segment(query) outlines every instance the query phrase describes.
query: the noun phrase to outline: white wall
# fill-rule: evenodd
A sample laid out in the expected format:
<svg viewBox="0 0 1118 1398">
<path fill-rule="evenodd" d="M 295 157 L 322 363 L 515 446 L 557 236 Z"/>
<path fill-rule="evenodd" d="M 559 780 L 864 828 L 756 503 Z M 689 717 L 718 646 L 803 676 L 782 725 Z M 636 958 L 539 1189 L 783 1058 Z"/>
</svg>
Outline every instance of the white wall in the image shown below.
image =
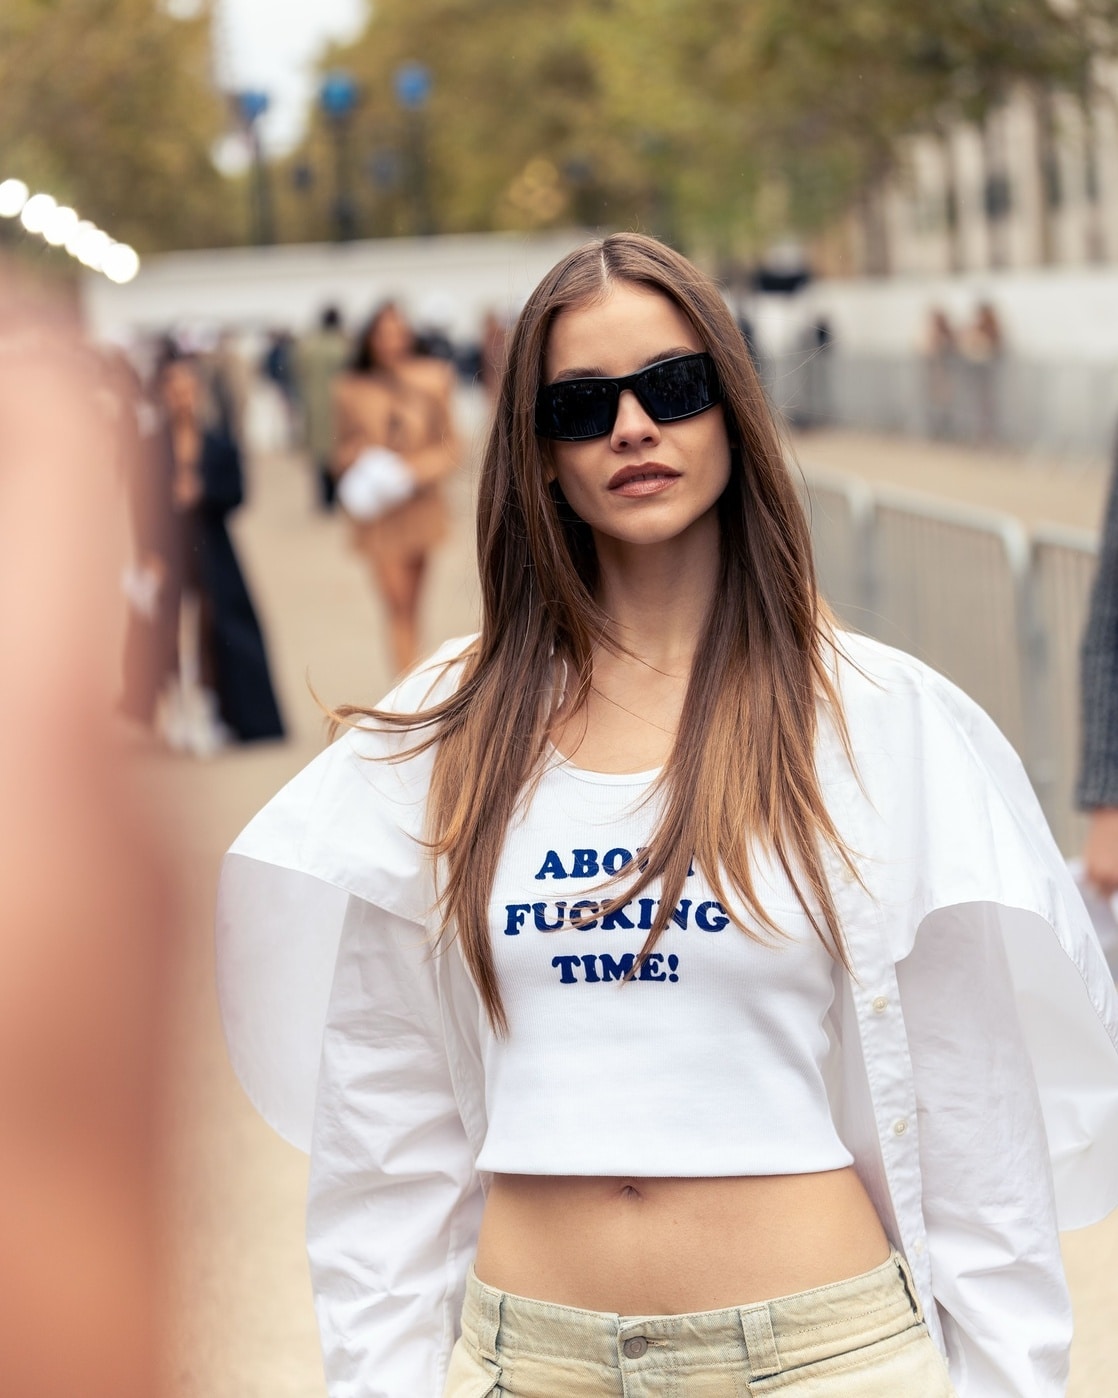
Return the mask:
<svg viewBox="0 0 1118 1398">
<path fill-rule="evenodd" d="M 836 347 L 854 353 L 911 355 L 922 347 L 929 311 L 940 306 L 958 328 L 969 322 L 979 301 L 991 301 L 1001 321 L 1008 353 L 1031 360 L 1112 364 L 1118 373 L 1118 268 L 1063 268 L 1042 270 L 880 279 L 822 280 L 811 285 L 783 309 L 781 318 L 805 326 L 816 316 L 826 316 L 835 335 Z"/>
<path fill-rule="evenodd" d="M 498 234 L 388 239 L 340 244 L 322 244 L 182 252 L 148 257 L 134 282 L 120 287 L 91 274 L 83 281 L 83 299 L 91 327 L 98 336 L 125 339 L 137 333 L 160 332 L 172 327 L 215 328 L 288 328 L 297 332 L 313 325 L 325 304 L 338 304 L 348 325 L 357 326 L 377 302 L 389 296 L 400 300 L 419 325 L 437 325 L 458 339 L 475 336 L 485 311 L 514 314 L 545 271 L 590 235 L 580 229 L 536 235 Z"/>
<path fill-rule="evenodd" d="M 119 287 L 91 274 L 82 285 L 91 326 L 102 336 L 165 330 L 171 326 L 304 329 L 314 322 L 325 303 L 337 302 L 350 325 L 356 325 L 381 298 L 395 295 L 420 321 L 441 305 L 437 319 L 456 337 L 474 336 L 485 310 L 515 313 L 532 287 L 555 262 L 589 236 L 581 229 L 538 235 L 494 234 L 177 253 L 148 258 L 135 282 Z M 1118 268 L 1059 268 L 1042 270 L 817 281 L 796 297 L 752 297 L 746 306 L 765 348 L 778 353 L 791 348 L 803 327 L 822 314 L 829 319 L 839 348 L 854 353 L 911 355 L 922 345 L 929 309 L 941 306 L 959 326 L 969 320 L 979 300 L 991 300 L 1001 319 L 1009 352 L 1031 360 L 1118 364 Z"/>
</svg>

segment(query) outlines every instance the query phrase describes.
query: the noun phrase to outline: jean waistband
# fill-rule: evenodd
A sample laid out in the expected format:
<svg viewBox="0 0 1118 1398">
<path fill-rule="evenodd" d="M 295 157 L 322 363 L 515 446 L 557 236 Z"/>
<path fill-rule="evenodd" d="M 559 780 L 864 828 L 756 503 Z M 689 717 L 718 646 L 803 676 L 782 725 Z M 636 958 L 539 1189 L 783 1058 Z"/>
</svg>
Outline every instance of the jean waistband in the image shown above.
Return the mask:
<svg viewBox="0 0 1118 1398">
<path fill-rule="evenodd" d="M 685 1368 L 693 1348 L 695 1366 L 702 1366 L 714 1346 L 724 1352 L 738 1350 L 743 1371 L 755 1381 L 904 1331 L 923 1319 L 913 1279 L 904 1258 L 895 1250 L 884 1264 L 853 1278 L 747 1306 L 680 1315 L 628 1316 L 568 1307 L 501 1292 L 482 1283 L 470 1268 L 463 1311 L 463 1332 L 468 1344 L 483 1358 L 495 1363 L 518 1350 L 544 1357 L 578 1354 L 607 1366 L 616 1365 L 636 1346 L 670 1344 L 677 1364 Z"/>
</svg>

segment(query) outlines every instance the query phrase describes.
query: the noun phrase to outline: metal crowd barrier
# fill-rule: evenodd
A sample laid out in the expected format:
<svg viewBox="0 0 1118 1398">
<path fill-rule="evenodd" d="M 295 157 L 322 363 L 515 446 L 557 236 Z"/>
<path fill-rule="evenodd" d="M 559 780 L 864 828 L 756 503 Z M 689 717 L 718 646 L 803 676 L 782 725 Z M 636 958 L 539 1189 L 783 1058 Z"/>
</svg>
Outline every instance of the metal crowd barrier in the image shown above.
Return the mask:
<svg viewBox="0 0 1118 1398">
<path fill-rule="evenodd" d="M 1118 412 L 1118 379 L 1109 363 L 1025 360 L 1009 353 L 991 362 L 975 364 L 956 354 L 935 367 L 919 354 L 888 356 L 857 353 L 834 344 L 824 350 L 798 350 L 763 357 L 759 368 L 772 403 L 797 427 L 836 425 L 855 429 L 968 442 L 994 442 L 1022 451 L 1039 450 L 1109 457 Z"/>
<path fill-rule="evenodd" d="M 803 478 L 821 591 L 845 624 L 918 656 L 953 680 L 987 710 L 1021 755 L 1061 848 L 1070 855 L 1081 845 L 1083 825 L 1072 804 L 1079 740 L 1078 656 L 1095 564 L 1096 542 L 1087 532 L 1046 528 L 1029 535 L 1016 519 L 887 487 L 872 488 L 863 481 L 808 467 Z"/>
<path fill-rule="evenodd" d="M 869 532 L 874 498 L 869 486 L 855 479 L 814 470 L 800 482 L 810 518 L 818 585 L 838 617 L 853 629 L 874 634 L 868 608 L 871 589 L 867 572 Z"/>
</svg>

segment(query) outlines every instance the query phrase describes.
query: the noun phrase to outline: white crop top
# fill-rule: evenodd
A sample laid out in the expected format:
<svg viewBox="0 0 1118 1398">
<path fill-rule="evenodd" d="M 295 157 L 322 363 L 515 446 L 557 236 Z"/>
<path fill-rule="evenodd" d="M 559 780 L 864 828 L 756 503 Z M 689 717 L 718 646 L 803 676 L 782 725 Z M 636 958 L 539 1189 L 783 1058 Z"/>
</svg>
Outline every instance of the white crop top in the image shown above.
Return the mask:
<svg viewBox="0 0 1118 1398">
<path fill-rule="evenodd" d="M 668 928 L 634 980 L 622 980 L 645 940 L 656 906 L 656 887 L 579 929 L 568 922 L 626 887 L 600 885 L 638 852 L 656 824 L 655 772 L 620 776 L 583 771 L 555 758 L 526 809 L 510 825 L 490 904 L 492 945 L 510 1032 L 503 1040 L 483 1026 L 488 1129 L 477 1168 L 502 1173 L 685 1177 L 806 1173 L 840 1168 L 853 1162 L 834 1125 L 824 1080 L 824 1064 L 833 1045 L 825 1024 L 834 998 L 834 961 L 815 935 L 786 877 L 763 859 L 755 858 L 755 886 L 785 938 L 765 931 L 763 943 L 748 937 L 732 922 L 697 870 L 689 876 Z"/>
</svg>

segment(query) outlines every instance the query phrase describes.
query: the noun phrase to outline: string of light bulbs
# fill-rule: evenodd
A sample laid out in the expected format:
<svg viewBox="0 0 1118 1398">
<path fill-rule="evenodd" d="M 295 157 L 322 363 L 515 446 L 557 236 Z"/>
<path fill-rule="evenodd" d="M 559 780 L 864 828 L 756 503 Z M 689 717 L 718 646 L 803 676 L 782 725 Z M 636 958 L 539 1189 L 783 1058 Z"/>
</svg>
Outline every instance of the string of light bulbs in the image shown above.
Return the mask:
<svg viewBox="0 0 1118 1398">
<path fill-rule="evenodd" d="M 60 204 L 47 193 L 32 193 L 24 180 L 8 178 L 0 182 L 0 218 L 11 219 L 18 218 L 27 232 L 41 237 L 49 245 L 62 248 L 83 265 L 120 285 L 132 281 L 140 269 L 140 258 L 132 247 L 116 240 L 88 220 L 82 219 L 75 209 Z"/>
</svg>

